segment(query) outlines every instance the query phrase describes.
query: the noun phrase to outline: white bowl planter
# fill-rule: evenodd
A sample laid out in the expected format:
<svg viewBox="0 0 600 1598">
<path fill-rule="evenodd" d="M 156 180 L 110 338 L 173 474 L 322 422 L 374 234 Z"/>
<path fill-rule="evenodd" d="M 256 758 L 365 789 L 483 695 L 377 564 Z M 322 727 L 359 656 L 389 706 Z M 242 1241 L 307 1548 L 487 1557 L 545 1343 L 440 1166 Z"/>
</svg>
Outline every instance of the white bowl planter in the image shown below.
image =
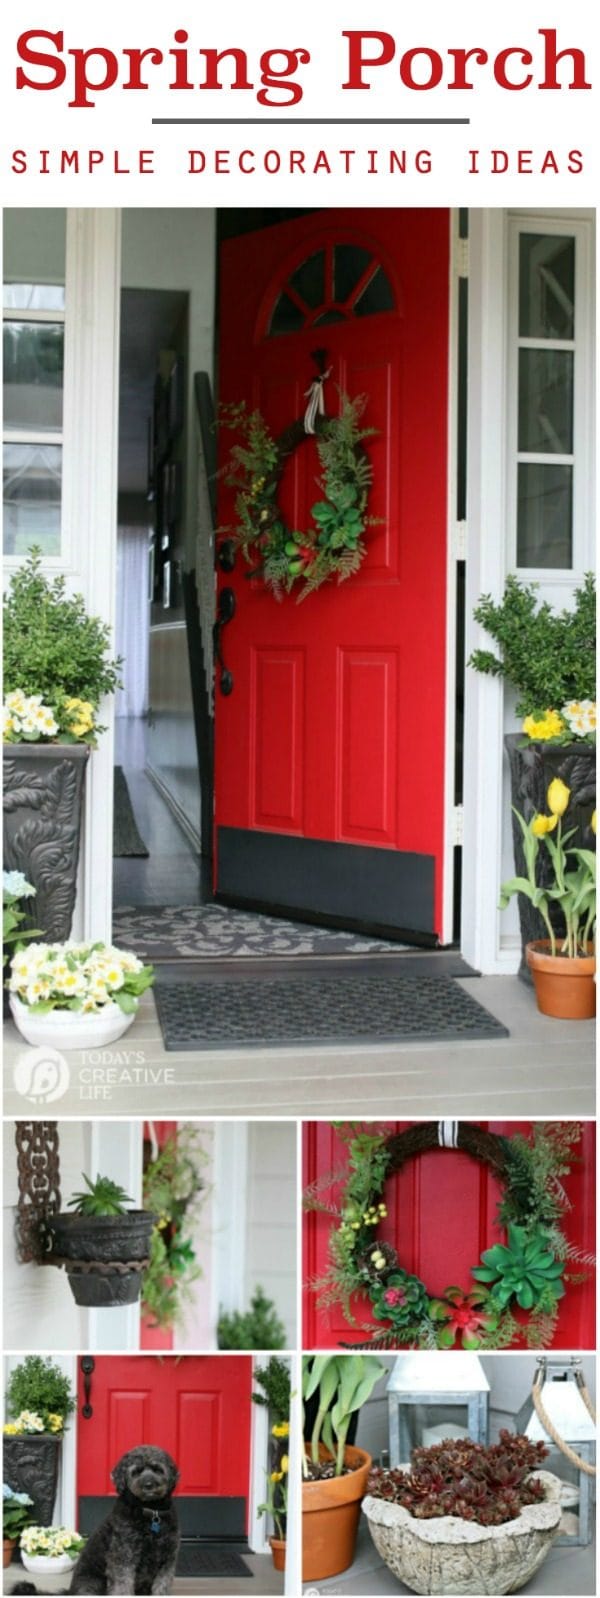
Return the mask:
<svg viewBox="0 0 600 1598">
<path fill-rule="evenodd" d="M 368 1495 L 362 1504 L 376 1548 L 394 1575 L 414 1592 L 427 1595 L 491 1595 L 512 1593 L 522 1588 L 542 1563 L 559 1532 L 562 1509 L 560 1479 L 545 1471 L 535 1471 L 532 1475 L 544 1484 L 545 1502 L 524 1507 L 516 1518 L 497 1526 L 488 1527 L 453 1516 L 418 1520 L 401 1506 Z"/>
<path fill-rule="evenodd" d="M 73 1570 L 75 1562 L 69 1555 L 63 1554 L 52 1557 L 48 1555 L 30 1555 L 21 1549 L 21 1558 L 24 1567 L 31 1573 L 58 1575 Z"/>
<path fill-rule="evenodd" d="M 117 1004 L 110 1002 L 97 1011 L 87 1013 L 56 1009 L 37 1015 L 15 995 L 10 994 L 10 1008 L 17 1028 L 28 1043 L 36 1047 L 43 1046 L 55 1048 L 60 1051 L 78 1049 L 97 1049 L 114 1042 L 126 1032 L 135 1018 L 137 1011 L 132 1014 L 124 1014 Z"/>
</svg>

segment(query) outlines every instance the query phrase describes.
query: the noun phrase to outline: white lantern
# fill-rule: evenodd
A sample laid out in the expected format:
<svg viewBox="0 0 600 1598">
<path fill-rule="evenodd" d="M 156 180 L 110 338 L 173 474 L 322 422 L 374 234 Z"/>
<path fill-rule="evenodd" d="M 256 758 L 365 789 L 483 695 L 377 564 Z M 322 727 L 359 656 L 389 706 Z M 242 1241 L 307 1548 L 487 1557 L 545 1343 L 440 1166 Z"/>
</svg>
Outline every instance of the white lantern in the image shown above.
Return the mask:
<svg viewBox="0 0 600 1598">
<path fill-rule="evenodd" d="M 463 1437 L 485 1444 L 488 1438 L 489 1385 L 478 1356 L 474 1353 L 453 1351 L 425 1351 L 397 1356 L 387 1386 L 388 1401 L 390 1466 L 395 1468 L 408 1462 L 413 1448 L 438 1443 L 448 1438 Z"/>
<path fill-rule="evenodd" d="M 582 1389 L 585 1385 L 581 1359 L 574 1356 L 552 1357 L 538 1356 L 534 1386 L 544 1412 L 557 1435 L 585 1464 L 592 1465 L 595 1459 L 596 1427 L 582 1396 Z M 539 1415 L 530 1394 L 516 1417 L 516 1428 L 533 1442 L 544 1441 L 551 1451 L 543 1466 L 563 1480 L 563 1518 L 560 1537 L 555 1546 L 587 1546 L 592 1536 L 591 1491 L 592 1477 L 564 1455 Z"/>
</svg>

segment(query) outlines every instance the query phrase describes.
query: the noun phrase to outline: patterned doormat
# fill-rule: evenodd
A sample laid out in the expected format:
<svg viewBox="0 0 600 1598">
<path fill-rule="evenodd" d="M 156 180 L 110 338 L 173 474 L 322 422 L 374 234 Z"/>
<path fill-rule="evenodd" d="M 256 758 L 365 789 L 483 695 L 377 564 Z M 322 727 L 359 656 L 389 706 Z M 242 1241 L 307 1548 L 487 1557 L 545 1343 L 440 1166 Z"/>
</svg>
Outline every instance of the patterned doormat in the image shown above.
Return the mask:
<svg viewBox="0 0 600 1598">
<path fill-rule="evenodd" d="M 252 1571 L 241 1555 L 226 1545 L 212 1545 L 197 1541 L 189 1541 L 184 1539 L 180 1546 L 177 1562 L 177 1576 L 183 1577 L 252 1578 Z"/>
<path fill-rule="evenodd" d="M 152 961 L 175 959 L 217 959 L 264 956 L 355 955 L 390 952 L 396 954 L 407 945 L 377 938 L 298 923 L 293 921 L 208 903 L 197 906 L 173 907 L 117 907 L 113 915 L 113 938 L 116 945 L 130 949 L 141 958 Z"/>
<path fill-rule="evenodd" d="M 507 1029 L 448 975 L 406 974 L 405 960 L 390 965 L 383 961 L 347 964 L 333 961 L 298 970 L 291 961 L 286 970 L 275 970 L 272 963 L 257 964 L 252 974 L 240 976 L 236 970 L 196 967 L 193 981 L 171 977 L 162 970 L 153 990 L 165 1048 L 169 1051 L 199 1051 L 210 1049 L 332 1045 L 369 1043 L 448 1042 L 508 1037 Z"/>
</svg>

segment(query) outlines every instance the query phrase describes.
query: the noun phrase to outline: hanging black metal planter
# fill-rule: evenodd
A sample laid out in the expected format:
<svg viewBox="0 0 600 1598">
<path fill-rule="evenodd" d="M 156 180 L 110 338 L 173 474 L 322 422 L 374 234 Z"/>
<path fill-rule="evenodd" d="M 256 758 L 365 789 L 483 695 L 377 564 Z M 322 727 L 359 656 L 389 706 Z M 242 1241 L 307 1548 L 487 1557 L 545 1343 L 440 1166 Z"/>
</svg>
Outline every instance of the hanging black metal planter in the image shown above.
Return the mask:
<svg viewBox="0 0 600 1598">
<path fill-rule="evenodd" d="M 159 1217 L 144 1210 L 127 1210 L 122 1215 L 93 1217 L 60 1212 L 49 1219 L 47 1230 L 48 1251 L 47 1262 L 65 1268 L 75 1302 L 82 1307 L 106 1307 L 132 1304 L 140 1298 L 142 1274 L 149 1262 L 151 1233 Z"/>
</svg>

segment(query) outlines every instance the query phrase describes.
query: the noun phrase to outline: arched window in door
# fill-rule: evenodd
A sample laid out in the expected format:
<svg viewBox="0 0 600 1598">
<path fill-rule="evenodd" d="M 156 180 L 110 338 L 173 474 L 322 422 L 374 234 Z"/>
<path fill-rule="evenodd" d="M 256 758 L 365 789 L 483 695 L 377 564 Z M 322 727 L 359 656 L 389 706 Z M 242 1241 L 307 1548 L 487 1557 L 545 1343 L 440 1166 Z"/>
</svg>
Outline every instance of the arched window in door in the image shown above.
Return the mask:
<svg viewBox="0 0 600 1598">
<path fill-rule="evenodd" d="M 267 325 L 267 336 L 294 333 L 310 327 L 320 327 L 396 309 L 396 297 L 388 275 L 377 256 L 367 247 L 355 243 L 341 242 L 324 246 L 314 251 L 292 270 L 274 303 Z"/>
</svg>

